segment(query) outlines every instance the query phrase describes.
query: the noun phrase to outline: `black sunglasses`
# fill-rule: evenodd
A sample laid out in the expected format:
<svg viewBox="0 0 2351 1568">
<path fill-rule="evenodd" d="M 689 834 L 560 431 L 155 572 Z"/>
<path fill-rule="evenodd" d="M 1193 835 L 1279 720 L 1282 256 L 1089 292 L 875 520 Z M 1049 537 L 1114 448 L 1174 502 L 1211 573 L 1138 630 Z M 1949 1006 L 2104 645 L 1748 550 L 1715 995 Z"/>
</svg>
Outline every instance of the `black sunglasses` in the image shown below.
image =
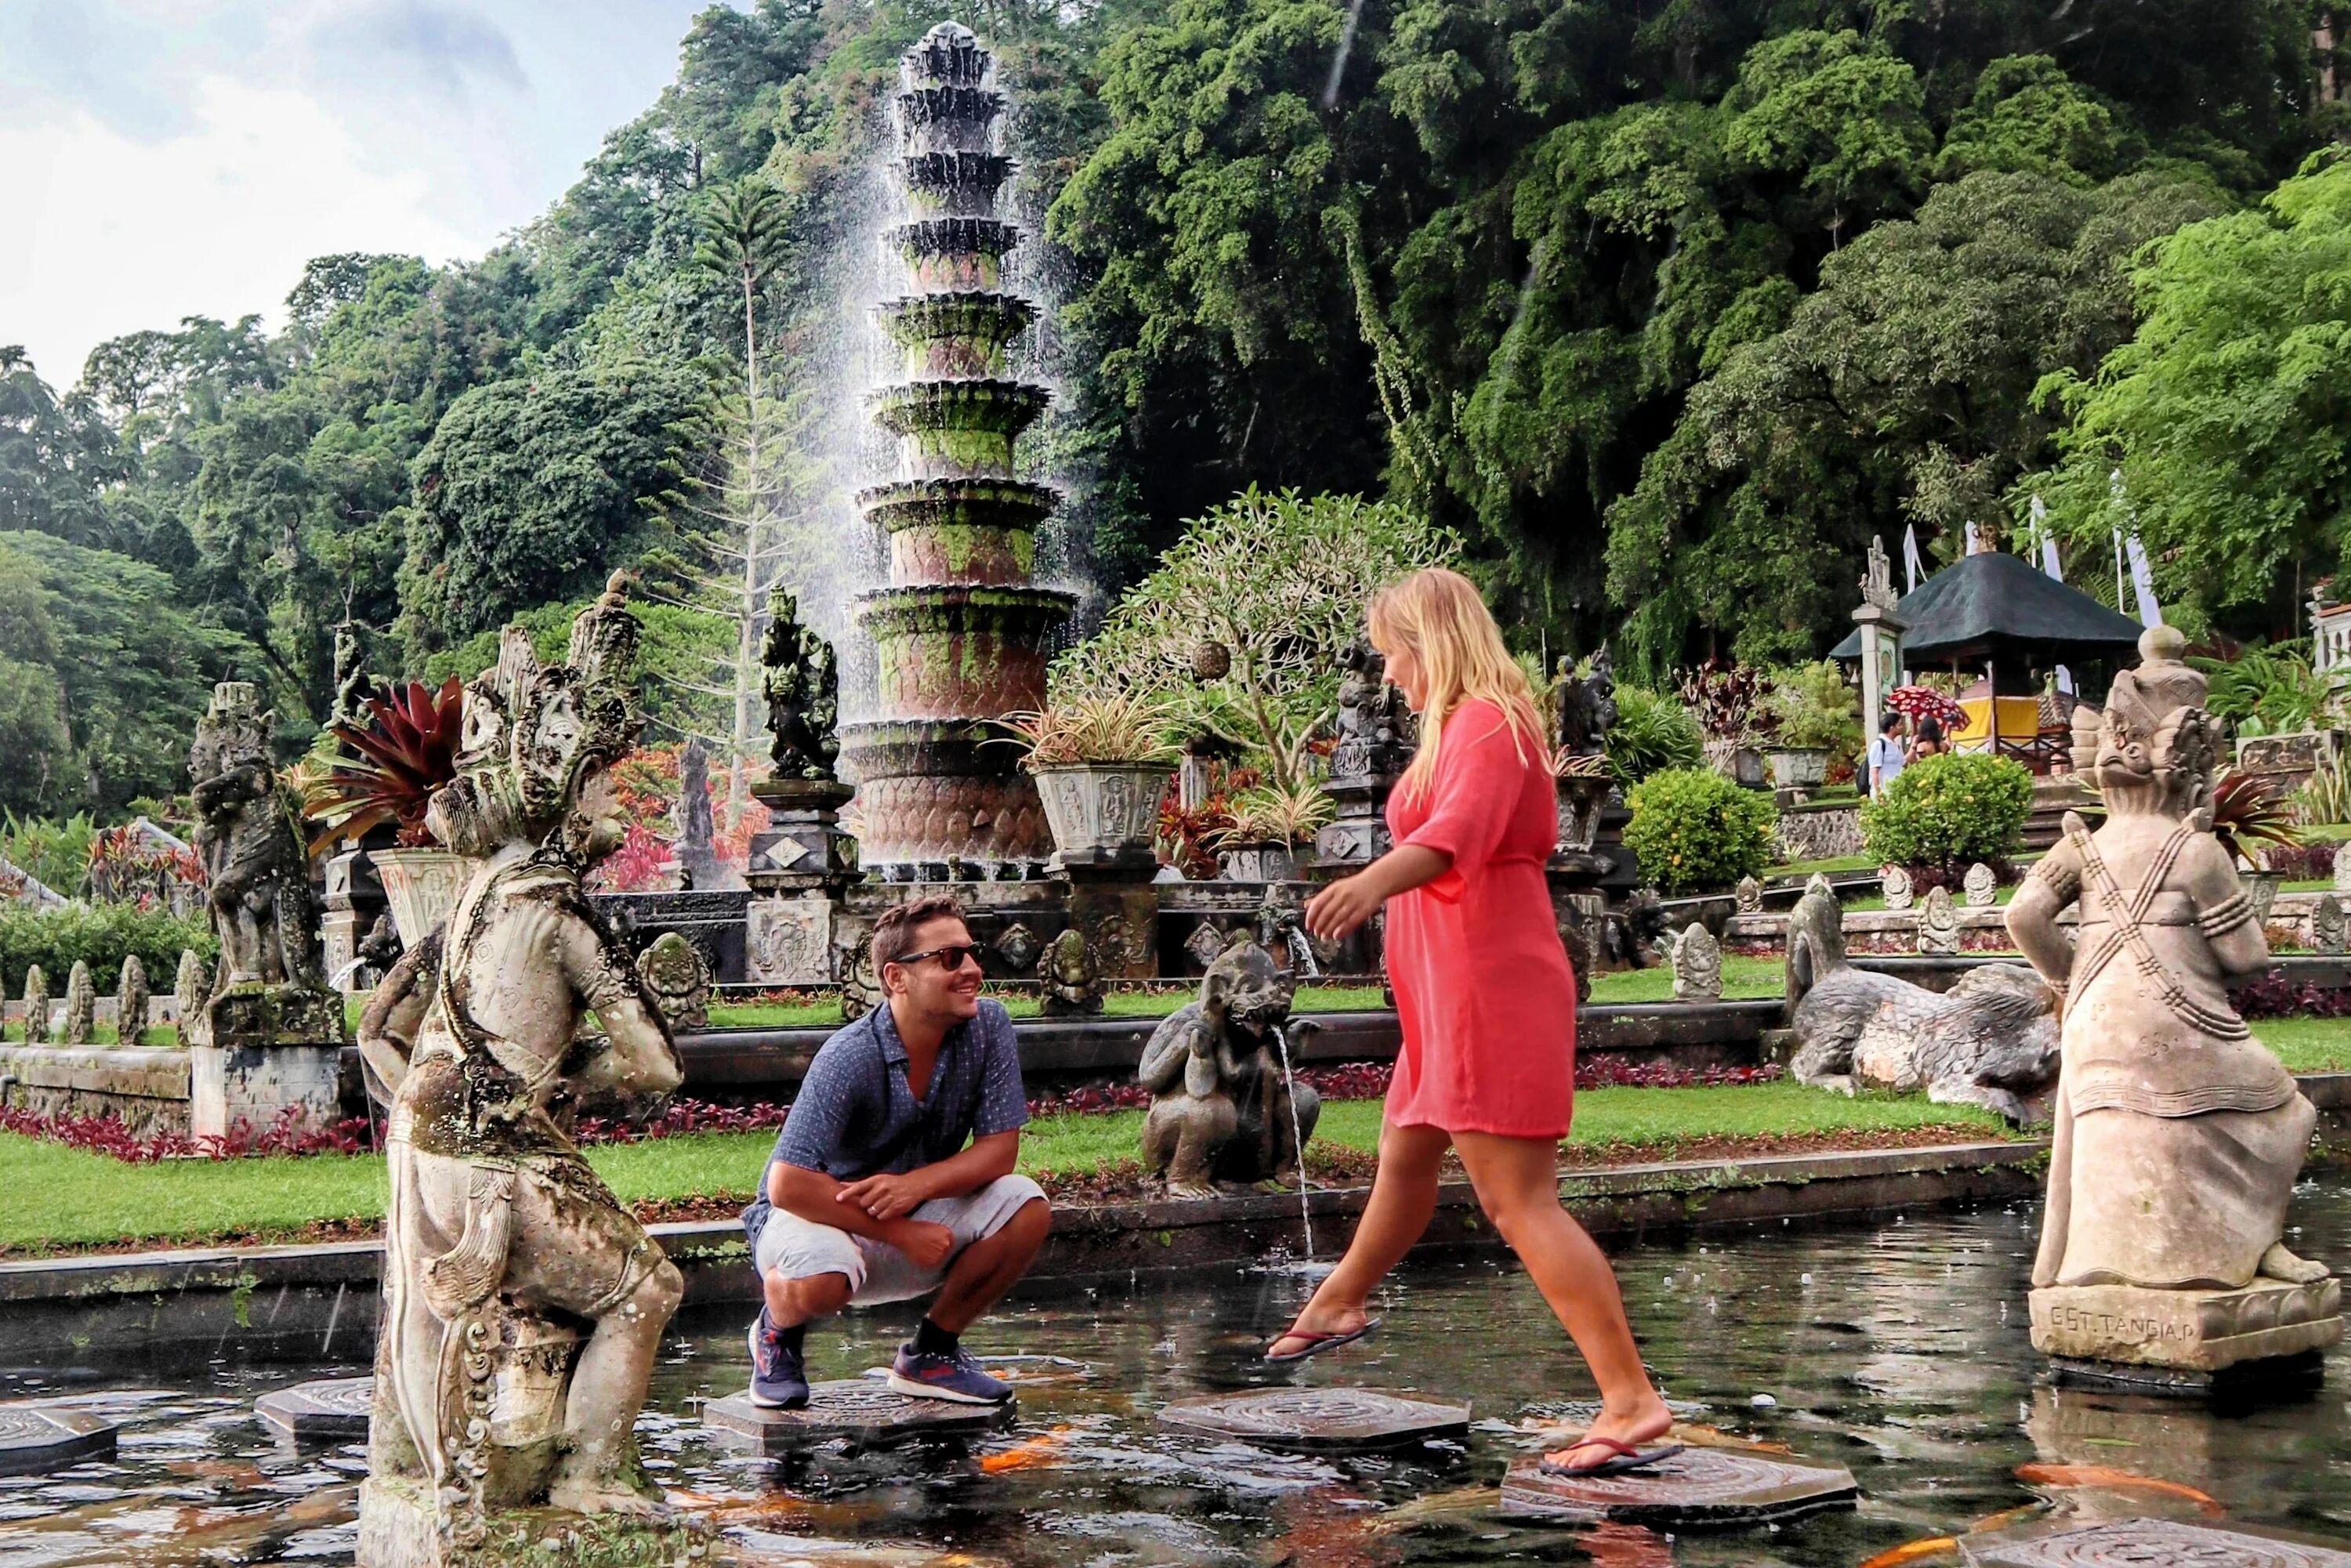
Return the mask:
<svg viewBox="0 0 2351 1568">
<path fill-rule="evenodd" d="M 938 959 L 942 970 L 951 973 L 957 971 L 968 961 L 977 962 L 977 946 L 970 944 L 941 946 L 932 949 L 901 955 L 889 961 L 893 964 L 911 967 L 931 957 Z"/>
</svg>

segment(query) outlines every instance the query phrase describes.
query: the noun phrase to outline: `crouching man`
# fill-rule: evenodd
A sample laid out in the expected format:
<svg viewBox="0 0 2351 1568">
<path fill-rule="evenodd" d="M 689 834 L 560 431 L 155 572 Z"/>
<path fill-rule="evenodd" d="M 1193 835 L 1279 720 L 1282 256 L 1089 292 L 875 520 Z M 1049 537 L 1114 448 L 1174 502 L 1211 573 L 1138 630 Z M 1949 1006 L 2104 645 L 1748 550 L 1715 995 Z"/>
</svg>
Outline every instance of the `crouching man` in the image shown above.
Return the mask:
<svg viewBox="0 0 2351 1568">
<path fill-rule="evenodd" d="M 936 1293 L 914 1338 L 899 1347 L 888 1385 L 911 1396 L 979 1404 L 1000 1403 L 1012 1392 L 961 1347 L 958 1337 L 1026 1271 L 1050 1228 L 1050 1206 L 1036 1182 L 1014 1173 L 1026 1108 L 1014 1030 L 1002 1005 L 980 998 L 981 967 L 959 905 L 941 896 L 893 906 L 877 920 L 871 951 L 885 1002 L 831 1036 L 815 1055 L 767 1166 L 761 1198 L 744 1213 L 766 1301 L 750 1334 L 754 1405 L 797 1409 L 810 1398 L 803 1355 L 806 1325 L 846 1308 Z"/>
</svg>

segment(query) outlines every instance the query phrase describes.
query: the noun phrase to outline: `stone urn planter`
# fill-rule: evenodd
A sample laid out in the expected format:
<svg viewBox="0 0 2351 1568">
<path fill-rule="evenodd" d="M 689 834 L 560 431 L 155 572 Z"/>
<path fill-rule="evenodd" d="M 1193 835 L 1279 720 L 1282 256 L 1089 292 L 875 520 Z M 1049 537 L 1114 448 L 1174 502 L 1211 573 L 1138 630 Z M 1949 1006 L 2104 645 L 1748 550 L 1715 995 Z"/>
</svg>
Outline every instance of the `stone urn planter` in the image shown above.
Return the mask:
<svg viewBox="0 0 2351 1568">
<path fill-rule="evenodd" d="M 1742 787 L 1760 789 L 1767 787 L 1763 753 L 1756 748 L 1737 741 L 1716 739 L 1704 742 L 1703 754 L 1707 764 L 1719 773 Z"/>
<path fill-rule="evenodd" d="M 373 852 L 371 856 L 386 895 L 394 925 L 405 946 L 414 947 L 447 921 L 474 864 L 471 859 L 440 848 L 391 848 Z"/>
<path fill-rule="evenodd" d="M 1222 880 L 1236 882 L 1282 882 L 1298 880 L 1301 847 L 1280 840 L 1228 844 L 1219 852 Z"/>
<path fill-rule="evenodd" d="M 1159 807 L 1172 771 L 1163 763 L 1082 763 L 1037 767 L 1033 770 L 1055 846 L 1056 867 L 1152 867 Z"/>
<path fill-rule="evenodd" d="M 1817 789 L 1825 785 L 1827 767 L 1831 754 L 1827 748 L 1807 747 L 1772 747 L 1764 754 L 1774 787 L 1784 789 Z"/>
</svg>

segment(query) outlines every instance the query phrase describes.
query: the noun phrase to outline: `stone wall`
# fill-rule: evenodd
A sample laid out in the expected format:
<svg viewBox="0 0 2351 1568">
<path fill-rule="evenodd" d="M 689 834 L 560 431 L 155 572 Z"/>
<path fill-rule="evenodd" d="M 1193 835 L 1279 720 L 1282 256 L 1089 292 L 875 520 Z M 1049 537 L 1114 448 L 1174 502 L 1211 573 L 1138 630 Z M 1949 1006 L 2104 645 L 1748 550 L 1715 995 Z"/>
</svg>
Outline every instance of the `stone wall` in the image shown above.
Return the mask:
<svg viewBox="0 0 2351 1568">
<path fill-rule="evenodd" d="M 47 1116 L 114 1115 L 138 1134 L 191 1131 L 191 1058 L 186 1050 L 153 1048 L 116 1049 L 0 1045 L 0 1099 L 11 1107 Z"/>
<path fill-rule="evenodd" d="M 1839 806 L 1818 809 L 1784 810 L 1779 817 L 1777 831 L 1782 860 L 1795 862 L 1830 859 L 1860 854 L 1865 851 L 1858 806 Z"/>
</svg>

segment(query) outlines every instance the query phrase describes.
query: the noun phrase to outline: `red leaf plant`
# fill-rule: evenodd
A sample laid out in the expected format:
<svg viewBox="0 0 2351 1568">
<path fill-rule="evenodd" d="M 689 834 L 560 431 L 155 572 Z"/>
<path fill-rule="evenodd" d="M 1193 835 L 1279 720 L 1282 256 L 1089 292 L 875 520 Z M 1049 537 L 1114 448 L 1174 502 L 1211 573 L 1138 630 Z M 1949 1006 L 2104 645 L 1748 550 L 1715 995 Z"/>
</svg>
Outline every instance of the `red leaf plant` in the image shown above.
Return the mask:
<svg viewBox="0 0 2351 1568">
<path fill-rule="evenodd" d="M 358 837 L 383 821 L 396 822 L 401 847 L 419 847 L 432 841 L 423 821 L 433 792 L 455 779 L 455 761 L 462 728 L 464 688 L 453 675 L 435 693 L 414 680 L 393 687 L 388 696 L 369 699 L 365 727 L 348 724 L 333 726 L 332 734 L 351 754 L 340 760 L 303 802 L 307 812 L 327 824 L 328 831 L 314 847 L 314 852 L 336 837 Z"/>
</svg>

